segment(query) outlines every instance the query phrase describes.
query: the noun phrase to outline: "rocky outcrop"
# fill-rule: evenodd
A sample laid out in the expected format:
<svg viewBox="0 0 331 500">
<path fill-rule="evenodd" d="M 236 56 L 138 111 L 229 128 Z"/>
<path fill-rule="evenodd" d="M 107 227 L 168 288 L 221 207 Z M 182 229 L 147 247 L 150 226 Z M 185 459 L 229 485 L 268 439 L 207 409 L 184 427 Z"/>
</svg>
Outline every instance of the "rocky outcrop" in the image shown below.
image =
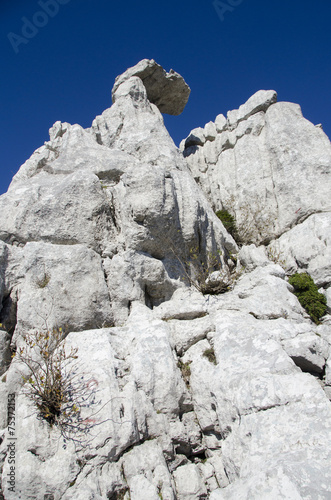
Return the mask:
<svg viewBox="0 0 331 500">
<path fill-rule="evenodd" d="M 149 101 L 157 106 L 160 112 L 173 115 L 178 115 L 182 113 L 187 103 L 190 93 L 190 89 L 182 77 L 172 69 L 168 73 L 158 64 L 153 60 L 144 59 L 133 67 L 126 70 L 123 74 L 116 78 L 112 93 L 114 103 L 116 99 L 116 92 L 120 85 L 133 76 L 138 76 L 145 86 Z"/>
<path fill-rule="evenodd" d="M 56 123 L 50 131 L 50 141 L 36 151 L 15 176 L 7 194 L 0 198 L 1 213 L 0 238 L 8 244 L 23 246 L 30 242 L 48 243 L 66 249 L 75 245 L 84 245 L 98 254 L 113 306 L 113 315 L 116 321 L 124 321 L 128 315 L 130 303 L 135 300 L 156 304 L 168 299 L 180 283 L 181 266 L 174 254 L 182 254 L 182 248 L 199 247 L 199 253 L 203 255 L 211 251 L 236 252 L 236 244 L 217 218 L 189 173 L 185 163 L 163 125 L 163 119 L 157 108 L 148 101 L 145 87 L 139 77 L 131 77 L 118 87 L 115 104 L 94 120 L 91 129 L 85 130 L 78 125 Z M 75 330 L 82 327 L 71 324 Z M 103 316 L 109 317 L 105 310 Z"/>
<path fill-rule="evenodd" d="M 180 76 L 168 75 L 153 61 L 145 60 L 116 79 L 112 106 L 94 120 L 90 129 L 57 121 L 50 130 L 50 140 L 35 152 L 15 176 L 7 193 L 0 197 L 0 433 L 1 494 L 6 500 L 36 498 L 59 500 L 116 499 L 135 500 L 256 499 L 330 499 L 331 423 L 331 317 L 327 314 L 316 325 L 297 300 L 287 274 L 307 270 L 330 303 L 330 226 L 329 187 L 330 145 L 325 135 L 302 117 L 296 104 L 276 103 L 275 91 L 260 91 L 239 108 L 192 132 L 182 145 L 184 156 L 178 151 L 165 128 L 160 111 L 181 109 L 188 91 Z M 65 436 L 63 428 L 38 415 L 21 376 L 31 376 L 19 355 L 26 334 L 49 332 L 53 340 L 59 328 L 65 338 L 56 352 L 73 353 L 75 358 L 61 373 L 80 418 Z M 12 452 L 7 405 L 15 393 L 15 492 L 9 482 Z M 239 246 L 214 213 L 214 208 L 232 211 L 242 232 Z"/>
<path fill-rule="evenodd" d="M 331 211 L 329 192 L 330 194 L 331 145 L 323 131 L 303 118 L 300 107 L 294 103 L 276 102 L 277 96 L 274 91 L 259 91 L 237 110 L 229 111 L 226 118 L 220 114 L 215 121 L 207 124 L 204 129 L 194 129 L 181 146 L 194 177 L 202 188 L 215 210 L 226 209 L 235 216 L 241 239 L 245 243 L 267 242 L 290 230 L 293 226 L 303 221 L 312 214 Z"/>
</svg>

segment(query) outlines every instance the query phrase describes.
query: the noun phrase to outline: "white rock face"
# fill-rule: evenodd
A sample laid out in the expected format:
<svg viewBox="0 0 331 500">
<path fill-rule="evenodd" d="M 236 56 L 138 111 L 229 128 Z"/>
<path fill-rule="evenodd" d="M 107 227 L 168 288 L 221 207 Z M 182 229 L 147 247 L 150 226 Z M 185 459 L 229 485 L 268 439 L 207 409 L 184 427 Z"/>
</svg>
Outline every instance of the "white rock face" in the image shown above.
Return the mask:
<svg viewBox="0 0 331 500">
<path fill-rule="evenodd" d="M 198 136 L 195 128 L 186 140 L 184 154 L 194 177 L 202 188 L 213 207 L 217 210 L 224 208 L 235 216 L 242 241 L 248 243 L 267 241 L 279 236 L 312 214 L 320 212 L 330 212 L 331 170 L 331 145 L 323 131 L 304 119 L 299 106 L 291 103 L 282 102 L 276 103 L 277 96 L 274 91 L 259 91 L 237 110 L 229 112 L 226 123 L 222 114 L 214 121 L 218 134 L 205 141 L 192 141 L 192 136 Z"/>
<path fill-rule="evenodd" d="M 294 272 L 309 272 L 328 301 L 327 313 L 331 313 L 330 233 L 330 144 L 321 129 L 304 120 L 297 105 L 276 102 L 275 91 L 259 91 L 237 110 L 193 130 L 182 146 L 184 156 L 175 146 L 163 124 L 160 111 L 178 114 L 190 92 L 183 79 L 175 72 L 166 73 L 155 61 L 143 60 L 115 80 L 112 107 L 96 118 L 90 129 L 57 121 L 50 130 L 50 141 L 36 151 L 15 176 L 8 191 L 0 200 L 0 499 L 95 500 L 296 499 L 331 499 L 331 317 L 327 314 L 316 325 L 294 295 L 287 276 Z M 76 355 L 69 369 L 61 368 L 61 384 L 72 383 L 54 425 L 38 415 L 37 408 L 27 394 L 29 370 L 12 351 L 24 348 L 24 334 L 55 332 L 60 327 L 65 335 L 59 348 Z M 240 249 L 212 209 L 227 209 L 234 214 L 241 233 Z M 64 436 L 58 418 L 66 419 L 62 409 L 68 402 L 75 405 L 74 427 Z M 202 293 L 202 285 L 223 284 L 222 294 Z M 8 401 L 15 399 L 15 437 L 13 441 Z M 15 454 L 15 492 L 8 479 Z"/>
<path fill-rule="evenodd" d="M 174 254 L 181 254 L 202 244 L 199 250 L 202 255 L 209 251 L 236 251 L 237 246 L 215 215 L 205 198 L 190 175 L 185 164 L 164 126 L 161 114 L 148 100 L 145 87 L 139 77 L 131 77 L 120 84 L 115 93 L 115 104 L 100 117 L 96 118 L 90 131 L 85 131 L 78 125 L 56 123 L 50 132 L 52 140 L 35 153 L 22 167 L 14 179 L 8 192 L 0 198 L 1 213 L 0 238 L 11 245 L 23 245 L 31 241 L 46 242 L 64 247 L 82 244 L 98 253 L 101 257 L 113 306 L 113 315 L 116 321 L 122 322 L 127 318 L 131 301 L 136 300 L 156 305 L 169 298 L 174 290 L 180 286 L 178 279 L 183 270 Z"/>
<path fill-rule="evenodd" d="M 314 214 L 309 217 L 303 222 L 284 234 L 278 239 L 270 244 L 269 251 L 273 254 L 277 255 L 279 260 L 282 260 L 287 269 L 294 272 L 300 269 L 306 269 L 318 286 L 323 286 L 328 285 L 331 281 L 331 212 Z"/>
</svg>

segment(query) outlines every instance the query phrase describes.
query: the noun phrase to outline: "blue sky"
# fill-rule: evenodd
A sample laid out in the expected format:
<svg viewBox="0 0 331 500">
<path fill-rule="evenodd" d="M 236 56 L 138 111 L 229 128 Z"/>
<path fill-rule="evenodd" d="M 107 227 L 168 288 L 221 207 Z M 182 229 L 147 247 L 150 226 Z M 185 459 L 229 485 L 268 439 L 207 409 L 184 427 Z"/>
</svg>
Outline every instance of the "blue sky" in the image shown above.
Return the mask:
<svg viewBox="0 0 331 500">
<path fill-rule="evenodd" d="M 89 127 L 94 117 L 111 105 L 111 91 L 115 77 L 144 58 L 153 58 L 167 70 L 172 68 L 182 74 L 191 88 L 191 97 L 182 115 L 175 117 L 164 115 L 165 123 L 176 144 L 194 128 L 214 119 L 219 114 L 238 107 L 259 89 L 273 89 L 277 91 L 279 100 L 296 102 L 301 105 L 304 116 L 315 124 L 322 123 L 325 132 L 331 137 L 331 107 L 330 103 L 331 75 L 330 51 L 331 47 L 331 2 L 327 0 L 280 0 L 273 2 L 266 0 L 220 0 L 216 9 L 213 0 L 169 0 L 162 2 L 153 1 L 69 0 L 52 0 L 0 0 L 1 105 L 0 138 L 0 194 L 6 191 L 13 175 L 29 156 L 48 139 L 48 130 L 55 121 L 60 120 Z M 53 15 L 47 15 L 38 1 L 53 8 Z"/>
</svg>

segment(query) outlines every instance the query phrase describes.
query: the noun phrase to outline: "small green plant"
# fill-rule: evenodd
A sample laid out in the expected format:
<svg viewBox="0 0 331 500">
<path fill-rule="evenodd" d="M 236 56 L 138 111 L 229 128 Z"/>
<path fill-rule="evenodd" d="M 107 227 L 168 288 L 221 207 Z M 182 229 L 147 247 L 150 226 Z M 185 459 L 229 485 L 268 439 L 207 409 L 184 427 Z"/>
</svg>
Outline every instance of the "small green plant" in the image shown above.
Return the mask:
<svg viewBox="0 0 331 500">
<path fill-rule="evenodd" d="M 215 211 L 216 216 L 220 219 L 224 226 L 227 231 L 236 239 L 237 235 L 237 231 L 235 217 L 230 214 L 227 210 L 220 210 L 216 212 Z"/>
<path fill-rule="evenodd" d="M 180 360 L 179 360 L 177 364 L 178 368 L 180 369 L 186 385 L 189 385 L 189 379 L 191 375 L 191 369 L 190 367 L 191 361 L 185 362 L 185 363 Z"/>
<path fill-rule="evenodd" d="M 36 281 L 35 282 L 37 287 L 42 289 L 46 287 L 47 286 L 49 282 L 51 277 L 50 276 L 45 270 L 42 278 L 36 279 Z"/>
<path fill-rule="evenodd" d="M 162 489 L 162 484 L 163 483 L 159 482 L 157 488 L 157 492 L 160 499 L 163 500 Z"/>
<path fill-rule="evenodd" d="M 326 298 L 323 294 L 319 293 L 316 285 L 313 280 L 308 273 L 296 273 L 289 278 L 289 283 L 294 287 L 294 293 L 297 297 L 300 303 L 305 309 L 315 323 L 318 324 L 320 319 L 326 312 Z"/>
<path fill-rule="evenodd" d="M 218 294 L 228 290 L 228 283 L 223 281 L 218 280 L 215 282 L 210 282 L 209 276 L 215 271 L 219 270 L 221 266 L 220 262 L 221 252 L 208 252 L 205 258 L 201 258 L 198 251 L 198 248 L 191 248 L 189 252 L 189 257 L 188 262 L 191 269 L 190 280 L 191 284 L 203 294 Z"/>
<path fill-rule="evenodd" d="M 4 384 L 6 381 L 6 375 L 4 375 L 1 380 Z"/>
<path fill-rule="evenodd" d="M 216 365 L 216 359 L 215 352 L 213 348 L 208 348 L 203 352 L 203 356 L 205 356 L 208 360 L 210 362 Z"/>
</svg>

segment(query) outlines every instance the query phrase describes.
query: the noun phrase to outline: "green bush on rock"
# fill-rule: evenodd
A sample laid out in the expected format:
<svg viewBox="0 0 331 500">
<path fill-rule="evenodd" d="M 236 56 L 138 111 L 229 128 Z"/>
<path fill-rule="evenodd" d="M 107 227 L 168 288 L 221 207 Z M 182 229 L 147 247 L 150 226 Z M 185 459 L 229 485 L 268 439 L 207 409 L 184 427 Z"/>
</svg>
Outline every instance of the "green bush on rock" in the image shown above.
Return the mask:
<svg viewBox="0 0 331 500">
<path fill-rule="evenodd" d="M 318 292 L 318 288 L 309 274 L 305 273 L 296 273 L 289 278 L 289 282 L 294 288 L 294 293 L 297 297 L 300 303 L 305 309 L 315 323 L 318 323 L 320 319 L 326 312 L 326 297 L 322 294 Z"/>
<path fill-rule="evenodd" d="M 220 219 L 224 226 L 227 231 L 235 238 L 237 235 L 237 231 L 235 219 L 227 210 L 220 210 L 216 212 L 215 211 L 216 216 Z"/>
</svg>

